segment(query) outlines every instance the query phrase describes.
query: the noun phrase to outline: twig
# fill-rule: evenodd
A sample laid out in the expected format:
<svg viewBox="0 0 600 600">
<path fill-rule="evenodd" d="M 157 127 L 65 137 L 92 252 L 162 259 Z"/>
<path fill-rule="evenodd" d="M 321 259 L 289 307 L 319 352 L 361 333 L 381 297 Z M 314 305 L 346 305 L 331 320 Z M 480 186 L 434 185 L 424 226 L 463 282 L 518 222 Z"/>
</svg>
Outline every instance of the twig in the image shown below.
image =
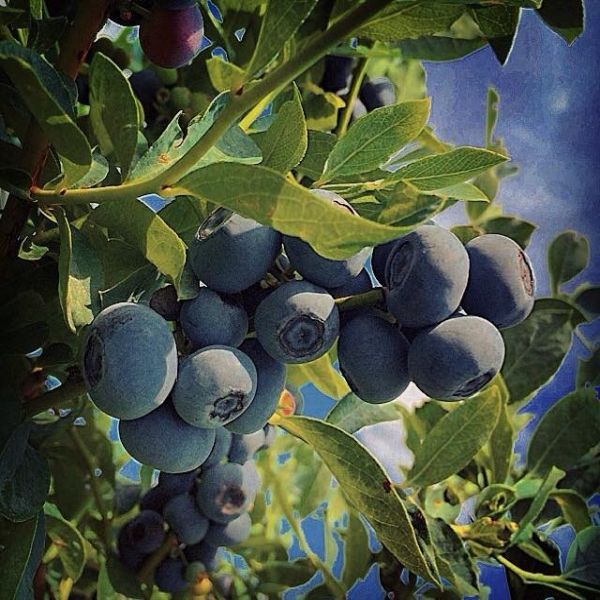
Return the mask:
<svg viewBox="0 0 600 600">
<path fill-rule="evenodd" d="M 360 58 L 354 70 L 351 86 L 348 94 L 346 98 L 346 104 L 341 114 L 340 120 L 336 132 L 338 138 L 343 136 L 346 132 L 353 112 L 354 105 L 359 94 L 366 72 L 368 58 L 362 57 L 364 58 Z"/>
<path fill-rule="evenodd" d="M 36 398 L 28 402 L 24 406 L 24 415 L 26 419 L 33 417 L 52 408 L 58 408 L 67 404 L 76 398 L 86 393 L 86 389 L 83 380 L 79 377 L 69 379 L 59 387 Z"/>
</svg>

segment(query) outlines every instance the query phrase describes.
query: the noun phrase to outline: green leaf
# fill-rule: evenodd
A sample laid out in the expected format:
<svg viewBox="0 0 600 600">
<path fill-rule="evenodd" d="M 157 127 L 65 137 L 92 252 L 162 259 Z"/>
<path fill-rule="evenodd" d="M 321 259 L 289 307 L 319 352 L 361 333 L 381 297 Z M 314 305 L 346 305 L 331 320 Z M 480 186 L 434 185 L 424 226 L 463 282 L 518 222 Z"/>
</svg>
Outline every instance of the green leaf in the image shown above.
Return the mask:
<svg viewBox="0 0 600 600">
<path fill-rule="evenodd" d="M 59 276 L 59 297 L 65 321 L 71 331 L 75 333 L 77 329 L 90 323 L 99 309 L 99 299 L 98 292 L 103 286 L 103 273 L 101 261 L 84 236 L 76 229 L 71 227 L 62 208 L 58 207 L 55 213 L 60 233 Z"/>
<path fill-rule="evenodd" d="M 90 66 L 89 78 L 90 94 L 90 119 L 94 133 L 99 143 L 103 154 L 107 156 L 114 153 L 121 172 L 121 179 L 126 181 L 137 147 L 139 121 L 137 103 L 129 81 L 118 66 L 109 58 L 98 51 L 94 56 Z"/>
<path fill-rule="evenodd" d="M 581 387 L 586 386 L 590 386 L 592 387 L 600 385 L 600 347 L 590 356 L 589 360 L 579 360 L 579 364 L 577 374 L 577 386 Z"/>
<path fill-rule="evenodd" d="M 284 103 L 279 110 L 274 121 L 265 134 L 261 134 L 256 140 L 262 152 L 263 158 L 262 165 L 283 173 L 287 172 L 298 165 L 306 153 L 308 141 L 308 134 L 300 96 L 298 88 L 294 86 L 292 99 Z"/>
<path fill-rule="evenodd" d="M 24 354 L 32 351 L 44 345 L 49 336 L 49 327 L 46 321 L 47 311 L 45 303 L 41 295 L 31 289 L 22 293 L 15 293 L 13 298 L 0 306 L 0 329 L 3 333 L 0 337 L 0 355 L 17 354 Z"/>
<path fill-rule="evenodd" d="M 206 202 L 191 196 L 180 196 L 160 210 L 158 214 L 165 222 L 184 242 L 189 247 L 195 236 L 201 223 L 208 217 L 210 211 Z"/>
<path fill-rule="evenodd" d="M 422 551 L 405 505 L 378 462 L 354 437 L 338 428 L 319 420 L 306 417 L 288 417 L 277 423 L 289 432 L 303 440 L 316 451 L 335 477 L 349 503 L 366 517 L 376 531 L 378 538 L 400 562 L 412 571 L 430 581 L 437 582 L 437 577 Z"/>
<path fill-rule="evenodd" d="M 506 348 L 506 352 L 502 375 L 509 390 L 511 403 L 519 402 L 527 398 L 549 380 L 558 369 L 571 344 L 571 337 L 573 326 L 574 309 L 565 302 L 542 300 L 536 301 L 533 311 L 525 321 L 502 332 Z"/>
<path fill-rule="evenodd" d="M 555 488 L 557 483 L 564 477 L 565 472 L 553 466 L 551 467 L 538 491 L 530 504 L 528 510 L 519 522 L 519 528 L 513 535 L 511 541 L 514 544 L 526 541 L 531 537 L 536 519 L 538 518 Z"/>
<path fill-rule="evenodd" d="M 430 99 L 405 102 L 376 109 L 358 119 L 343 137 L 337 141 L 325 165 L 325 171 L 321 177 L 321 183 L 346 175 L 355 175 L 372 170 L 382 165 L 394 154 L 419 135 L 428 120 L 430 109 Z"/>
<path fill-rule="evenodd" d="M 579 287 L 572 296 L 572 301 L 585 316 L 590 321 L 600 315 L 600 286 L 592 286 L 585 284 Z"/>
<path fill-rule="evenodd" d="M 330 423 L 349 433 L 353 433 L 365 426 L 388 421 L 393 421 L 402 419 L 403 413 L 401 407 L 396 403 L 388 403 L 381 405 L 376 405 L 368 403 L 362 400 L 353 393 L 349 393 L 336 404 L 330 411 L 325 420 Z"/>
<path fill-rule="evenodd" d="M 485 220 L 479 223 L 479 227 L 481 227 L 485 233 L 504 235 L 511 238 L 523 249 L 527 247 L 534 232 L 538 227 L 532 223 L 515 217 L 507 216 L 501 216 Z"/>
<path fill-rule="evenodd" d="M 332 133 L 308 129 L 308 135 L 307 150 L 297 169 L 300 173 L 316 181 L 321 177 L 327 159 L 336 141 L 336 136 Z"/>
<path fill-rule="evenodd" d="M 74 187 L 81 188 L 91 188 L 102 182 L 107 176 L 109 172 L 109 165 L 107 160 L 102 155 L 97 152 L 93 152 L 93 162 L 89 171 L 85 176 L 74 184 Z"/>
<path fill-rule="evenodd" d="M 548 263 L 550 275 L 551 287 L 553 294 L 557 294 L 560 286 L 572 279 L 582 271 L 587 266 L 589 258 L 589 244 L 586 237 L 574 231 L 565 231 L 557 236 L 551 243 L 548 252 Z"/>
<path fill-rule="evenodd" d="M 490 483 L 504 483 L 510 474 L 510 469 L 514 453 L 513 449 L 515 437 L 515 432 L 508 412 L 506 403 L 503 403 L 498 421 L 490 437 L 489 444 L 490 462 L 491 472 Z"/>
<path fill-rule="evenodd" d="M 51 504 L 46 504 L 45 508 L 46 520 L 46 531 L 48 536 L 56 546 L 58 550 L 58 556 L 62 563 L 66 575 L 71 578 L 75 583 L 81 576 L 87 559 L 86 552 L 86 543 L 83 537 L 76 527 L 62 517 L 59 510 Z"/>
<path fill-rule="evenodd" d="M 330 354 L 327 354 L 309 363 L 291 365 L 287 365 L 287 377 L 294 386 L 298 387 L 306 382 L 310 382 L 326 395 L 335 400 L 340 400 L 349 393 L 349 387 L 345 380 L 342 376 L 333 366 Z"/>
<path fill-rule="evenodd" d="M 437 36 L 427 36 L 414 39 L 409 39 L 399 42 L 398 46 L 402 53 L 403 59 L 415 59 L 431 61 L 446 61 L 455 60 L 466 56 L 476 51 L 486 44 L 482 38 L 468 39 L 458 39 L 449 37 Z"/>
<path fill-rule="evenodd" d="M 69 187 L 87 173 L 92 163 L 91 149 L 86 137 L 76 124 L 72 106 L 70 92 L 64 79 L 54 68 L 35 52 L 9 41 L 1 41 L 0 46 L 0 65 L 20 92 L 22 101 L 31 112 L 50 141 L 59 153 L 64 171 L 64 177 L 59 185 L 63 187 Z"/>
<path fill-rule="evenodd" d="M 98 580 L 98 600 L 122 600 L 126 598 L 141 599 L 145 597 L 140 584 L 137 578 L 133 572 L 129 570 L 121 563 L 116 555 L 110 553 L 101 568 Z"/>
<path fill-rule="evenodd" d="M 527 466 L 530 471 L 540 474 L 544 474 L 553 466 L 566 470 L 572 467 L 592 448 L 600 441 L 600 403 L 593 388 L 583 388 L 575 391 L 562 398 L 547 411 L 538 424 L 532 435 L 527 452 Z"/>
<path fill-rule="evenodd" d="M 395 42 L 408 38 L 414 38 L 424 35 L 446 32 L 450 27 L 464 12 L 464 7 L 440 2 L 426 4 L 415 2 L 400 2 L 391 4 L 370 20 L 357 31 L 358 36 L 384 42 Z"/>
<path fill-rule="evenodd" d="M 156 214 L 148 207 L 136 199 L 125 199 L 106 203 L 100 205 L 90 213 L 89 220 L 99 226 L 107 228 L 112 237 L 120 237 L 140 251 L 148 261 L 155 265 L 158 270 L 165 275 L 177 286 L 180 281 L 186 259 L 185 245 L 173 230 Z"/>
<path fill-rule="evenodd" d="M 360 579 L 364 577 L 371 564 L 371 557 L 367 551 L 369 544 L 369 535 L 362 521 L 357 513 L 351 510 L 348 516 L 348 526 L 343 534 L 344 546 L 344 557 L 342 577 L 342 583 L 349 589 Z"/>
<path fill-rule="evenodd" d="M 464 182 L 476 176 L 490 168 L 506 161 L 508 157 L 485 149 L 472 147 L 460 147 L 444 153 L 425 157 L 402 167 L 394 173 L 393 179 L 402 179 L 409 182 L 422 191 L 438 190 Z"/>
<path fill-rule="evenodd" d="M 559 35 L 570 45 L 584 32 L 584 7 L 583 0 L 544 0 L 543 4 L 538 8 L 537 12 L 547 25 Z"/>
<path fill-rule="evenodd" d="M 505 64 L 507 60 L 513 45 L 520 15 L 520 8 L 515 6 L 492 6 L 471 9 L 471 13 L 475 21 L 478 25 L 483 35 L 487 38 L 494 53 L 501 64 Z"/>
<path fill-rule="evenodd" d="M 462 243 L 466 245 L 470 241 L 481 235 L 478 229 L 470 225 L 459 225 L 451 228 L 452 233 L 460 239 Z"/>
<path fill-rule="evenodd" d="M 13 523 L 0 518 L 0 573 L 2 573 L 1 596 L 3 600 L 26 600 L 34 597 L 33 586 L 33 579 L 41 560 L 44 549 L 44 524 L 45 520 L 43 512 L 38 512 L 34 518 L 20 523 Z"/>
<path fill-rule="evenodd" d="M 214 88 L 219 92 L 229 91 L 236 88 L 241 85 L 244 79 L 244 71 L 239 67 L 233 63 L 225 60 L 218 56 L 214 56 L 206 61 L 206 66 L 210 80 Z"/>
<path fill-rule="evenodd" d="M 247 69 L 247 79 L 264 69 L 268 64 L 283 48 L 286 42 L 290 40 L 317 4 L 317 0 L 267 0 L 267 5 L 263 17 L 257 44 L 251 62 Z"/>
<path fill-rule="evenodd" d="M 474 202 L 489 202 L 489 198 L 476 186 L 470 183 L 460 183 L 458 184 L 442 188 L 436 191 L 436 195 L 445 197 L 456 200 Z"/>
<path fill-rule="evenodd" d="M 298 237 L 310 243 L 316 251 L 328 258 L 340 259 L 350 256 L 363 248 L 396 238 L 410 229 L 406 227 L 393 227 L 369 221 L 339 208 L 277 172 L 264 167 L 230 163 L 210 165 L 189 174 L 173 186 L 173 194 L 178 195 L 193 195 L 218 205 L 224 206 L 244 216 L 272 226 L 282 233 Z"/>
<path fill-rule="evenodd" d="M 550 498 L 557 503 L 560 508 L 566 522 L 570 524 L 577 533 L 592 525 L 589 509 L 583 497 L 575 491 L 570 489 L 559 489 L 552 492 Z"/>
<path fill-rule="evenodd" d="M 577 534 L 569 549 L 567 556 L 564 573 L 567 577 L 595 585 L 600 586 L 600 526 L 593 526 L 585 529 Z"/>
<path fill-rule="evenodd" d="M 476 396 L 466 400 L 437 422 L 425 438 L 422 445 L 416 452 L 413 466 L 407 476 L 407 485 L 423 487 L 443 480 L 465 467 L 490 437 L 498 421 L 503 404 L 501 391 L 497 385 L 493 385 Z"/>
</svg>

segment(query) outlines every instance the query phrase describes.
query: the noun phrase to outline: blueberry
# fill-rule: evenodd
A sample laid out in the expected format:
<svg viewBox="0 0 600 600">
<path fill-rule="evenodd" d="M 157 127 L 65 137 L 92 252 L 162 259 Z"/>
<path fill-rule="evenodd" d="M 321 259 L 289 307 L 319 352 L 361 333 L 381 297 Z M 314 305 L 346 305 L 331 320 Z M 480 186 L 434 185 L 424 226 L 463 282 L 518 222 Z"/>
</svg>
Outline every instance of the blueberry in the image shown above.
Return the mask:
<svg viewBox="0 0 600 600">
<path fill-rule="evenodd" d="M 117 548 L 120 562 L 132 571 L 138 571 L 142 566 L 144 562 L 150 553 L 146 553 L 139 550 L 129 538 L 127 531 L 128 523 L 121 528 L 117 538 Z"/>
<path fill-rule="evenodd" d="M 411 378 L 421 391 L 433 398 L 448 400 L 461 399 L 472 395 L 484 387 L 501 369 L 505 352 L 502 336 L 493 324 L 482 318 L 474 316 L 459 316 L 445 321 L 417 335 L 409 350 L 409 371 Z"/>
<path fill-rule="evenodd" d="M 362 85 L 359 94 L 359 98 L 368 112 L 373 110 L 390 104 L 394 104 L 396 100 L 396 94 L 395 87 L 387 77 L 379 77 L 372 80 L 366 80 Z"/>
<path fill-rule="evenodd" d="M 154 574 L 154 582 L 161 591 L 173 594 L 185 591 L 189 585 L 185 577 L 185 565 L 181 558 L 166 557 L 157 568 Z"/>
<path fill-rule="evenodd" d="M 388 257 L 398 240 L 398 238 L 382 244 L 378 245 L 373 248 L 371 259 L 371 264 L 373 272 L 378 282 L 385 285 L 385 270 Z"/>
<path fill-rule="evenodd" d="M 248 317 L 243 307 L 232 298 L 217 293 L 206 287 L 201 287 L 197 297 L 183 303 L 180 320 L 183 331 L 195 349 L 217 344 L 237 347 L 243 342 L 248 330 Z"/>
<path fill-rule="evenodd" d="M 285 235 L 283 239 L 285 250 L 293 268 L 305 279 L 317 285 L 328 288 L 341 286 L 359 274 L 366 262 L 369 252 L 367 247 L 349 258 L 341 260 L 333 260 L 322 256 L 307 243 L 299 238 Z M 357 214 L 349 203 L 335 193 L 324 190 L 313 190 L 313 193 L 335 205 L 341 210 L 346 210 L 353 214 Z"/>
<path fill-rule="evenodd" d="M 184 553 L 187 560 L 191 562 L 201 562 L 205 567 L 207 571 L 214 571 L 217 566 L 217 559 L 218 549 L 203 542 L 197 544 L 188 546 L 184 549 Z"/>
<path fill-rule="evenodd" d="M 193 496 L 187 493 L 173 497 L 164 507 L 163 516 L 176 535 L 180 543 L 191 544 L 199 543 L 205 536 L 209 527 L 209 521 L 200 511 Z"/>
<path fill-rule="evenodd" d="M 335 298 L 341 298 L 363 293 L 367 292 L 374 288 L 369 274 L 366 269 L 362 269 L 359 274 L 354 277 L 341 286 L 330 288 L 328 288 L 328 292 Z"/>
<path fill-rule="evenodd" d="M 199 7 L 195 3 L 179 10 L 172 10 L 153 4 L 148 18 L 143 20 L 140 26 L 139 33 L 140 44 L 145 55 L 153 63 L 164 68 L 178 68 L 190 62 L 196 55 L 200 49 L 204 31 L 203 20 Z"/>
<path fill-rule="evenodd" d="M 483 317 L 500 328 L 511 327 L 523 321 L 532 311 L 534 303 L 534 275 L 529 259 L 516 242 L 505 236 L 497 234 L 486 234 L 473 239 L 466 246 L 470 261 L 469 280 L 461 305 L 467 313 Z"/>
<path fill-rule="evenodd" d="M 271 287 L 263 287 L 259 281 L 240 293 L 241 302 L 248 315 L 253 316 L 259 304 L 275 289 Z"/>
<path fill-rule="evenodd" d="M 123 484 L 118 481 L 115 488 L 114 503 L 114 510 L 117 515 L 122 515 L 130 511 L 139 502 L 141 489 L 140 484 Z"/>
<path fill-rule="evenodd" d="M 352 70 L 353 61 L 351 57 L 326 56 L 324 63 L 324 73 L 319 86 L 326 91 L 337 93 L 347 88 Z"/>
<path fill-rule="evenodd" d="M 196 468 L 204 462 L 210 453 L 215 441 L 215 432 L 211 429 L 202 429 L 191 425 L 182 420 L 175 411 L 171 402 L 166 402 L 160 407 L 144 417 L 128 421 L 119 421 L 119 434 L 122 444 L 132 457 L 142 464 L 146 464 L 163 471 L 174 473 L 186 472 Z"/>
<path fill-rule="evenodd" d="M 226 523 L 231 521 L 248 510 L 254 499 L 256 492 L 254 488 L 254 482 L 249 480 L 249 476 L 242 466 L 234 463 L 226 463 L 217 465 L 202 472 L 196 498 L 199 508 L 210 520 L 220 523 Z"/>
<path fill-rule="evenodd" d="M 257 380 L 256 369 L 250 358 L 240 350 L 225 346 L 210 346 L 201 349 L 190 355 L 182 362 L 173 394 L 174 405 L 180 417 L 190 424 L 199 427 L 215 428 L 230 422 L 245 411 L 255 396 Z"/>
<path fill-rule="evenodd" d="M 188 563 L 185 574 L 187 581 L 191 583 L 196 582 L 200 578 L 204 578 L 207 572 L 206 566 L 202 562 L 198 561 L 193 561 Z"/>
<path fill-rule="evenodd" d="M 468 255 L 463 245 L 455 235 L 440 227 L 433 225 L 425 225 L 402 237 L 393 247 L 386 264 L 386 282 L 388 289 L 387 305 L 389 310 L 403 327 L 421 327 L 441 322 L 453 313 L 458 307 L 467 284 L 469 265 Z"/>
<path fill-rule="evenodd" d="M 140 510 L 152 510 L 161 513 L 166 503 L 172 496 L 159 486 L 155 486 L 147 491 L 142 497 L 140 501 Z"/>
<path fill-rule="evenodd" d="M 172 285 L 168 285 L 155 291 L 151 296 L 149 304 L 150 308 L 156 312 L 165 319 L 169 321 L 174 321 L 179 320 L 182 303 L 178 300 L 176 288 Z"/>
<path fill-rule="evenodd" d="M 189 250 L 189 259 L 191 267 L 198 278 L 214 291 L 225 293 L 237 293 L 248 288 L 262 279 L 269 269 L 281 249 L 281 234 L 268 227 L 236 214 L 231 214 L 223 210 L 218 210 L 201 226 Z"/>
<path fill-rule="evenodd" d="M 133 92 L 140 102 L 143 109 L 146 121 L 153 121 L 158 113 L 156 106 L 156 102 L 159 91 L 163 88 L 163 84 L 156 72 L 151 69 L 145 69 L 132 74 L 129 79 Z"/>
<path fill-rule="evenodd" d="M 333 345 L 337 337 L 339 329 L 339 314 L 333 298 L 325 290 L 306 281 L 291 281 L 282 285 L 269 295 L 258 307 L 255 316 L 255 327 L 258 340 L 266 351 L 275 359 L 283 363 L 304 363 L 312 361 L 325 354 Z"/>
<path fill-rule="evenodd" d="M 280 396 L 284 388 L 286 376 L 285 366 L 268 355 L 257 340 L 246 340 L 240 348 L 251 358 L 256 368 L 257 374 L 257 384 L 255 397 L 249 407 L 238 417 L 226 425 L 227 429 L 235 433 L 244 434 L 252 433 L 261 429 L 276 410 Z"/>
<path fill-rule="evenodd" d="M 83 345 L 83 357 L 82 370 L 87 391 L 91 399 L 103 412 L 120 419 L 136 419 L 149 413 L 165 401 L 175 382 L 177 371 L 177 353 L 174 339 L 166 322 L 148 306 L 132 303 L 119 303 L 106 308 L 98 314 L 88 329 Z"/>
<path fill-rule="evenodd" d="M 160 487 L 164 494 L 169 496 L 170 498 L 181 494 L 191 492 L 196 481 L 198 471 L 195 469 L 182 473 L 175 473 L 161 472 L 158 481 L 158 487 Z"/>
<path fill-rule="evenodd" d="M 231 445 L 232 435 L 230 431 L 223 427 L 219 427 L 215 429 L 216 436 L 215 443 L 210 455 L 204 463 L 202 468 L 209 468 L 221 462 L 227 458 Z"/>
<path fill-rule="evenodd" d="M 368 311 L 364 311 L 354 317 L 341 328 L 338 346 L 338 357 L 341 371 L 353 392 L 364 401 L 376 404 L 388 402 L 396 398 L 406 389 L 410 382 L 408 371 L 408 359 L 409 343 L 396 326 Z"/>
<path fill-rule="evenodd" d="M 243 435 L 237 434 L 233 434 L 231 446 L 229 453 L 229 461 L 241 465 L 252 459 L 254 455 L 265 444 L 265 434 L 262 428 L 261 428 L 253 433 Z"/>
<path fill-rule="evenodd" d="M 240 514 L 240 516 L 226 524 L 222 524 L 212 523 L 205 537 L 205 543 L 216 547 L 225 546 L 232 546 L 244 542 L 249 536 L 252 523 L 250 517 L 247 513 Z"/>
<path fill-rule="evenodd" d="M 156 512 L 148 510 L 143 510 L 123 527 L 123 543 L 131 546 L 144 553 L 152 553 L 160 547 L 165 537 L 164 522 L 162 516 Z"/>
</svg>

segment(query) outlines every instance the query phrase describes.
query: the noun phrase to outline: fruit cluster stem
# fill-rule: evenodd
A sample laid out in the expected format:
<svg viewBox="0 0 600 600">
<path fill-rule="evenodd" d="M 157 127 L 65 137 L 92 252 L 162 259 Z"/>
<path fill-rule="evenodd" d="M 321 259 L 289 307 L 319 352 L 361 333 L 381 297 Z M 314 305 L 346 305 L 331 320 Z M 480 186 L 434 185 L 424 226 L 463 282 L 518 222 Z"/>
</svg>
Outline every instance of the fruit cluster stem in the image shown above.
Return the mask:
<svg viewBox="0 0 600 600">
<path fill-rule="evenodd" d="M 385 299 L 385 288 L 381 287 L 378 287 L 363 293 L 352 296 L 337 298 L 335 302 L 341 312 L 342 312 L 366 306 L 373 306 L 384 303 Z"/>
<path fill-rule="evenodd" d="M 343 136 L 346 132 L 352 116 L 354 106 L 359 94 L 366 72 L 368 61 L 368 57 L 362 57 L 358 62 L 354 70 L 350 89 L 345 100 L 346 104 L 342 111 L 340 121 L 338 125 L 336 133 L 338 138 Z"/>
<path fill-rule="evenodd" d="M 32 187 L 32 197 L 41 205 L 79 204 L 98 203 L 114 200 L 133 198 L 152 193 L 171 195 L 172 188 L 182 177 L 195 168 L 199 161 L 216 143 L 228 129 L 272 91 L 282 88 L 291 82 L 324 55 L 330 48 L 349 36 L 358 28 L 388 5 L 393 0 L 382 0 L 378 2 L 365 2 L 348 11 L 328 29 L 314 37 L 301 51 L 290 60 L 280 65 L 255 84 L 232 93 L 230 102 L 219 114 L 204 136 L 178 161 L 158 176 L 119 185 L 88 189 L 60 190 L 44 190 Z"/>
</svg>

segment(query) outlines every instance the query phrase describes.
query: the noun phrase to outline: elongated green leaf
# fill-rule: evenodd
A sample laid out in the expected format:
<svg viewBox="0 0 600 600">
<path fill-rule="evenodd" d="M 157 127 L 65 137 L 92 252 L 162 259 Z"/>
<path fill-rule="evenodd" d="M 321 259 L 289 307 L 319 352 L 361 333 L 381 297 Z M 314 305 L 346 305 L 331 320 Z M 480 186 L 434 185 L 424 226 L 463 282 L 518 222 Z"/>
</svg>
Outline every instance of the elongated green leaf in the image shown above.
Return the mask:
<svg viewBox="0 0 600 600">
<path fill-rule="evenodd" d="M 484 35 L 488 40 L 491 47 L 500 63 L 505 65 L 513 45 L 519 21 L 520 12 L 520 8 L 516 6 L 490 6 L 471 11 L 473 18 L 478 25 Z"/>
<path fill-rule="evenodd" d="M 424 191 L 437 190 L 464 182 L 494 166 L 509 159 L 505 156 L 482 148 L 466 147 L 460 147 L 445 153 L 429 156 L 408 164 L 395 172 L 393 178 L 406 180 L 419 189 Z"/>
<path fill-rule="evenodd" d="M 560 285 L 569 281 L 581 272 L 587 265 L 589 258 L 589 243 L 585 236 L 573 231 L 565 231 L 555 238 L 550 245 L 548 252 L 548 262 L 550 274 L 551 286 L 554 294 L 556 294 Z"/>
<path fill-rule="evenodd" d="M 544 0 L 543 4 L 538 9 L 538 13 L 547 25 L 551 28 L 559 35 L 570 45 L 584 32 L 584 7 L 583 0 Z"/>
<path fill-rule="evenodd" d="M 512 239 L 524 249 L 528 246 L 531 238 L 537 227 L 535 224 L 516 217 L 502 215 L 494 218 L 487 219 L 479 224 L 480 228 L 486 233 L 491 233 L 504 235 Z"/>
<path fill-rule="evenodd" d="M 54 68 L 35 52 L 10 41 L 1 41 L 0 46 L 0 65 L 20 92 L 22 101 L 31 112 L 50 141 L 59 153 L 65 176 L 59 185 L 66 188 L 83 177 L 88 171 L 92 162 L 91 148 L 84 133 L 75 124 L 70 92 L 65 81 Z"/>
<path fill-rule="evenodd" d="M 314 180 L 319 179 L 323 171 L 327 159 L 336 141 L 336 136 L 331 133 L 314 130 L 308 130 L 308 145 L 304 157 L 298 167 L 299 172 Z"/>
<path fill-rule="evenodd" d="M 551 407 L 544 415 L 537 426 L 531 438 L 527 453 L 527 466 L 530 471 L 543 474 L 553 466 L 566 470 L 575 465 L 579 459 L 600 441 L 600 403 L 593 388 L 584 388 L 575 391 L 564 397 Z"/>
<path fill-rule="evenodd" d="M 393 421 L 402 419 L 403 413 L 401 407 L 396 403 L 389 403 L 381 405 L 375 405 L 365 402 L 352 393 L 350 393 L 340 400 L 331 410 L 326 417 L 326 421 L 340 428 L 349 433 L 353 433 L 366 426 L 388 421 Z"/>
<path fill-rule="evenodd" d="M 573 327 L 572 320 L 575 310 L 569 305 L 560 301 L 552 302 L 538 300 L 531 315 L 521 324 L 503 331 L 506 353 L 502 374 L 509 390 L 511 403 L 522 401 L 544 384 L 554 375 L 570 346 Z"/>
<path fill-rule="evenodd" d="M 59 208 L 56 213 L 61 239 L 59 261 L 59 296 L 65 320 L 71 331 L 75 333 L 78 328 L 90 323 L 99 308 L 99 301 L 98 292 L 103 286 L 103 271 L 100 259 L 81 233 L 77 229 L 71 228 L 63 210 Z"/>
<path fill-rule="evenodd" d="M 489 444 L 489 448 L 491 467 L 491 483 L 504 483 L 508 477 L 514 453 L 513 448 L 514 444 L 515 432 L 510 418 L 508 412 L 506 403 L 503 403 L 498 421 L 490 437 Z"/>
<path fill-rule="evenodd" d="M 177 286 L 182 274 L 186 258 L 185 245 L 173 230 L 156 214 L 148 207 L 136 199 L 127 199 L 118 201 L 101 204 L 88 217 L 91 222 L 108 229 L 112 237 L 120 237 L 140 251 L 159 271 L 165 275 Z"/>
<path fill-rule="evenodd" d="M 598 316 L 600 316 L 600 286 L 591 286 L 587 284 L 584 284 L 577 289 L 572 298 L 572 301 L 587 319 L 591 321 Z"/>
<path fill-rule="evenodd" d="M 446 197 L 457 200 L 473 202 L 489 202 L 489 198 L 485 195 L 483 191 L 473 184 L 464 182 L 439 189 L 436 191 L 436 195 Z"/>
<path fill-rule="evenodd" d="M 357 120 L 343 137 L 337 141 L 325 165 L 325 171 L 321 177 L 321 182 L 326 182 L 345 175 L 355 175 L 369 171 L 382 165 L 394 154 L 419 135 L 428 120 L 430 108 L 430 99 L 405 102 L 376 109 Z"/>
<path fill-rule="evenodd" d="M 575 491 L 570 489 L 559 489 L 552 492 L 550 498 L 557 503 L 560 508 L 566 522 L 570 524 L 577 533 L 592 525 L 589 509 L 583 497 Z"/>
<path fill-rule="evenodd" d="M 443 480 L 460 470 L 467 465 L 489 438 L 498 421 L 503 404 L 501 393 L 497 385 L 493 385 L 477 396 L 468 399 L 437 422 L 425 438 L 422 445 L 416 452 L 413 467 L 407 475 L 407 485 L 426 486 Z"/>
<path fill-rule="evenodd" d="M 533 528 L 536 520 L 541 513 L 556 485 L 564 476 L 565 472 L 553 466 L 547 474 L 538 491 L 529 506 L 528 510 L 519 522 L 519 528 L 513 535 L 511 541 L 516 544 L 528 540 L 531 536 L 533 532 Z"/>
<path fill-rule="evenodd" d="M 44 525 L 45 521 L 43 512 L 40 512 L 30 520 L 19 523 L 13 523 L 0 518 L 0 571 L 2 575 L 1 596 L 3 600 L 24 600 L 34 597 L 33 588 L 33 579 L 41 559 L 44 548 Z"/>
<path fill-rule="evenodd" d="M 232 62 L 226 61 L 222 58 L 218 56 L 214 56 L 206 61 L 206 66 L 210 80 L 214 88 L 219 92 L 228 91 L 240 85 L 244 79 L 244 71 Z"/>
<path fill-rule="evenodd" d="M 585 529 L 577 534 L 575 539 L 569 549 L 565 566 L 565 575 L 571 578 L 589 583 L 595 585 L 600 586 L 600 526 L 593 526 Z"/>
<path fill-rule="evenodd" d="M 86 547 L 83 537 L 76 527 L 62 517 L 59 510 L 55 506 L 47 503 L 45 507 L 46 521 L 46 530 L 49 537 L 56 546 L 58 550 L 58 556 L 62 563 L 66 574 L 75 582 L 81 577 L 86 561 Z"/>
<path fill-rule="evenodd" d="M 288 365 L 287 370 L 287 378 L 296 388 L 307 382 L 311 382 L 322 392 L 335 400 L 339 400 L 349 393 L 349 388 L 346 382 L 340 373 L 336 371 L 332 364 L 330 355 L 327 354 L 309 363 L 294 365 Z"/>
<path fill-rule="evenodd" d="M 278 112 L 275 120 L 264 135 L 260 137 L 257 141 L 263 155 L 262 165 L 283 173 L 286 173 L 300 162 L 304 156 L 307 149 L 308 135 L 299 90 L 294 86 L 293 98 L 282 105 Z"/>
<path fill-rule="evenodd" d="M 577 385 L 582 387 L 587 385 L 592 386 L 596 386 L 600 385 L 600 348 L 598 348 L 588 360 L 580 360 L 579 363 L 577 375 Z"/>
<path fill-rule="evenodd" d="M 367 550 L 369 542 L 369 537 L 365 527 L 358 514 L 354 511 L 349 511 L 348 527 L 343 535 L 344 545 L 344 564 L 342 576 L 342 581 L 349 590 L 359 579 L 364 577 L 371 564 L 369 553 L 365 551 Z"/>
<path fill-rule="evenodd" d="M 159 211 L 159 215 L 171 229 L 173 229 L 182 240 L 189 246 L 193 239 L 201 223 L 205 220 L 209 213 L 207 203 L 197 198 L 189 196 L 187 197 L 180 196 Z"/>
<path fill-rule="evenodd" d="M 189 174 L 172 187 L 174 195 L 192 195 L 229 208 L 247 217 L 272 226 L 283 233 L 299 237 L 308 242 L 323 256 L 338 259 L 348 257 L 363 248 L 396 238 L 410 227 L 393 227 L 369 221 L 339 208 L 288 179 L 283 175 L 265 167 L 230 163 L 210 165 Z"/>
<path fill-rule="evenodd" d="M 310 13 L 316 4 L 318 0 L 268 0 L 266 9 L 263 18 L 256 48 L 250 64 L 247 70 L 247 79 L 260 71 L 280 52 L 284 45 L 295 33 Z"/>
<path fill-rule="evenodd" d="M 415 2 L 400 2 L 392 4 L 366 23 L 357 32 L 359 36 L 379 41 L 396 42 L 403 39 L 447 31 L 450 27 L 464 12 L 464 7 L 441 2 L 426 4 Z"/>
<path fill-rule="evenodd" d="M 90 94 L 90 118 L 93 129 L 102 151 L 105 156 L 114 154 L 121 171 L 121 176 L 123 180 L 127 178 L 137 146 L 139 120 L 136 100 L 129 81 L 118 66 L 109 58 L 98 51 L 94 55 L 90 68 L 89 76 Z"/>
<path fill-rule="evenodd" d="M 403 59 L 417 59 L 431 61 L 448 61 L 458 59 L 468 55 L 476 51 L 485 45 L 485 41 L 481 38 L 469 39 L 461 39 L 439 36 L 427 36 L 414 39 L 408 39 L 401 41 L 398 45 L 402 52 Z"/>
<path fill-rule="evenodd" d="M 305 417 L 287 417 L 279 423 L 284 429 L 308 443 L 319 455 L 337 480 L 350 504 L 367 518 L 375 530 L 379 539 L 396 557 L 400 562 L 412 571 L 430 581 L 437 581 L 437 577 L 428 563 L 419 545 L 416 534 L 405 506 L 397 492 L 391 485 L 385 472 L 376 459 L 351 435 L 332 425 L 319 420 Z"/>
</svg>

